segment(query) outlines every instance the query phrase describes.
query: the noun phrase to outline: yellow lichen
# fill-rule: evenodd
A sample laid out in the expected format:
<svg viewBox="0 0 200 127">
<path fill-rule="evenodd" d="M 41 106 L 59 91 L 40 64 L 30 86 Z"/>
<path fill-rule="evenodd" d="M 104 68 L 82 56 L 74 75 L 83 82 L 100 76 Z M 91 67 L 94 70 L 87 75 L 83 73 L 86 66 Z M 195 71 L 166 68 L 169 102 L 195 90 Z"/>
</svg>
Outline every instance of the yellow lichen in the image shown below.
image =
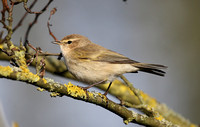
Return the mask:
<svg viewBox="0 0 200 127">
<path fill-rule="evenodd" d="M 191 124 L 190 127 L 198 127 L 194 124 Z"/>
<path fill-rule="evenodd" d="M 27 67 L 26 62 L 27 61 L 23 58 L 22 57 L 19 61 L 20 65 L 25 66 L 23 67 Z"/>
<path fill-rule="evenodd" d="M 79 97 L 87 99 L 86 98 L 86 94 L 84 90 L 79 87 L 78 87 L 74 85 L 70 82 L 69 81 L 68 85 L 65 85 L 67 88 L 68 95 L 69 94 L 74 97 Z"/>
<path fill-rule="evenodd" d="M 45 89 L 38 87 L 37 90 L 41 92 L 45 91 Z"/>
<path fill-rule="evenodd" d="M 60 93 L 54 92 L 53 92 L 49 94 L 51 95 L 49 96 L 53 97 L 60 96 Z"/>
<path fill-rule="evenodd" d="M 10 47 L 10 49 L 17 48 L 18 50 L 18 47 L 17 47 L 12 44 Z"/>
<path fill-rule="evenodd" d="M 98 93 L 99 95 L 103 100 L 105 103 L 107 101 L 107 97 L 104 95 L 100 93 Z"/>
<path fill-rule="evenodd" d="M 38 75 L 34 74 L 28 70 L 29 69 L 22 66 L 20 68 L 22 69 L 22 73 L 18 73 L 16 74 L 17 76 L 17 80 L 26 80 L 30 82 L 37 82 L 40 78 Z"/>
<path fill-rule="evenodd" d="M 125 123 L 123 124 L 127 124 L 126 125 L 130 122 L 127 120 L 122 121 Z"/>
<path fill-rule="evenodd" d="M 19 69 L 15 68 L 16 78 L 17 76 L 17 80 L 27 80 L 31 82 L 37 82 L 40 78 L 40 77 L 32 73 L 26 68 L 21 66 Z M 6 77 L 10 75 L 12 72 L 13 74 L 13 70 L 14 68 L 12 68 L 9 66 L 3 67 L 5 66 L 0 66 L 0 74 Z"/>
<path fill-rule="evenodd" d="M 42 79 L 44 83 L 45 85 L 47 82 L 48 81 L 44 78 Z"/>
<path fill-rule="evenodd" d="M 163 116 L 159 115 L 156 117 L 154 118 L 158 120 L 160 121 L 164 119 Z"/>
<path fill-rule="evenodd" d="M 13 69 L 9 66 L 3 67 L 5 66 L 0 66 L 0 74 L 6 77 L 10 75 L 13 71 Z"/>
<path fill-rule="evenodd" d="M 133 116 L 132 118 L 129 118 L 123 121 L 126 125 L 132 121 L 133 120 Z"/>
<path fill-rule="evenodd" d="M 64 84 L 65 87 L 67 87 L 67 84 Z"/>
<path fill-rule="evenodd" d="M 5 43 L 0 43 L 0 48 L 3 49 L 3 44 Z"/>
<path fill-rule="evenodd" d="M 111 84 L 111 89 L 113 89 L 109 92 L 113 92 L 111 93 L 115 94 L 125 97 L 124 95 L 128 94 L 127 95 L 129 94 L 133 96 L 135 96 L 135 95 L 131 89 L 125 85 L 120 85 L 123 83 L 119 80 L 114 80 L 112 86 Z M 104 87 L 106 88 L 104 89 L 107 89 L 108 85 Z"/>
<path fill-rule="evenodd" d="M 23 72 L 28 73 L 30 72 L 28 68 L 23 66 L 20 66 L 20 68 L 21 68 Z"/>
<path fill-rule="evenodd" d="M 146 94 L 141 91 L 140 90 L 140 95 L 145 102 L 150 106 L 152 107 L 156 107 L 157 103 L 156 99 L 152 98 L 151 98 Z"/>
</svg>

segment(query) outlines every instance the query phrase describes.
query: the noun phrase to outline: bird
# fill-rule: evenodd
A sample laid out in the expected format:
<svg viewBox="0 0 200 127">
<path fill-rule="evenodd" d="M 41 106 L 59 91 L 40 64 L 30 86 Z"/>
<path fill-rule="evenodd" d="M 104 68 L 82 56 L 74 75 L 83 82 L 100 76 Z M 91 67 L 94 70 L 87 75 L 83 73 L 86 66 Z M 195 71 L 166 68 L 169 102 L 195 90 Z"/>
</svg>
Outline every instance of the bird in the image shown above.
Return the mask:
<svg viewBox="0 0 200 127">
<path fill-rule="evenodd" d="M 109 85 L 105 93 L 103 94 L 106 96 L 111 85 L 113 81 L 114 80 L 120 76 L 125 73 L 137 73 L 138 71 L 145 72 L 161 76 L 165 76 L 165 72 L 162 69 L 168 68 L 166 66 L 158 64 L 153 64 L 141 63 L 137 61 L 131 59 L 123 55 L 116 52 L 103 47 L 90 41 L 87 37 L 77 34 L 66 35 L 62 40 L 54 41 L 53 43 L 59 45 L 66 65 L 69 72 L 77 79 L 90 85 L 86 87 L 81 87 L 85 90 L 99 84 L 104 83 L 109 83 Z"/>
</svg>

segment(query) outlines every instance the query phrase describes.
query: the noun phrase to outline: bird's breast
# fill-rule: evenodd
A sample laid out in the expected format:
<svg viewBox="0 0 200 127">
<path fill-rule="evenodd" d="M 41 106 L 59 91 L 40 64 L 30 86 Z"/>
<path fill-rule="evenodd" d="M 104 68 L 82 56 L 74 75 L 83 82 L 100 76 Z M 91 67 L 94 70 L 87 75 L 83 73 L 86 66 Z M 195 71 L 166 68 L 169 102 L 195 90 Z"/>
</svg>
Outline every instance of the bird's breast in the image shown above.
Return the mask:
<svg viewBox="0 0 200 127">
<path fill-rule="evenodd" d="M 101 62 L 88 60 L 78 59 L 70 59 L 70 58 L 65 60 L 66 62 L 67 67 L 70 72 L 78 79 L 82 81 L 90 84 L 98 82 L 104 80 L 106 81 L 107 80 L 111 81 L 115 79 L 115 78 L 121 74 L 129 72 L 132 72 L 133 68 L 131 65 L 127 64 L 113 64 L 105 62 Z"/>
</svg>

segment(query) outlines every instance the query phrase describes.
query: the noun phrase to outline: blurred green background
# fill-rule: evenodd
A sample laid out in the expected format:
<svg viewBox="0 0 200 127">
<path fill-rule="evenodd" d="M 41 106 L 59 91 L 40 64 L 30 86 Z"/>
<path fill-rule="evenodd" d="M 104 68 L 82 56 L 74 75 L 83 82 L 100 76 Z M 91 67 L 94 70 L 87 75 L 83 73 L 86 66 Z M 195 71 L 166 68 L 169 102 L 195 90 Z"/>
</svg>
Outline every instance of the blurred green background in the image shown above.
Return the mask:
<svg viewBox="0 0 200 127">
<path fill-rule="evenodd" d="M 56 53 L 60 53 L 60 48 L 50 43 L 53 39 L 49 36 L 46 24 L 50 11 L 53 7 L 57 7 L 58 11 L 52 18 L 51 22 L 53 25 L 52 29 L 57 38 L 60 39 L 69 34 L 81 34 L 88 37 L 92 41 L 107 48 L 118 52 L 130 58 L 141 62 L 162 64 L 168 66 L 167 73 L 165 77 L 156 76 L 144 73 L 132 74 L 126 74 L 127 78 L 138 88 L 154 97 L 159 101 L 165 103 L 174 110 L 195 123 L 200 123 L 200 83 L 200 66 L 200 13 L 200 0 L 129 0 L 126 2 L 119 0 L 59 0 L 52 3 L 48 9 L 39 19 L 37 23 L 31 31 L 29 38 L 30 43 L 35 46 L 40 47 L 45 51 Z M 98 106 L 91 104 L 79 101 L 66 97 L 51 98 L 47 92 L 40 92 L 34 87 L 25 83 L 4 79 L 0 79 L 0 102 L 2 103 L 6 117 L 9 124 L 13 121 L 17 121 L 21 127 L 56 127 L 54 126 L 64 127 L 68 126 L 73 127 L 97 127 L 108 126 L 123 127 L 136 126 L 132 124 L 125 125 L 120 117 Z M 29 22 L 33 21 L 34 15 L 29 15 L 23 24 L 14 34 L 12 40 L 15 44 L 19 44 L 20 37 L 24 38 L 24 35 Z M 14 6 L 14 25 L 18 22 L 25 11 L 24 10 L 22 4 Z M 62 83 L 66 83 L 71 81 L 48 73 L 46 76 L 54 79 Z M 45 4 L 47 1 L 38 1 L 33 11 L 39 11 Z M 10 65 L 8 62 L 0 61 L 0 65 Z M 78 82 L 72 81 L 73 84 L 81 85 Z M 103 92 L 94 88 L 89 90 L 92 90 Z M 116 99 L 108 95 L 109 99 Z M 32 67 L 32 70 L 35 74 L 35 70 Z M 2 30 L 2 24 L 0 27 Z"/>
</svg>

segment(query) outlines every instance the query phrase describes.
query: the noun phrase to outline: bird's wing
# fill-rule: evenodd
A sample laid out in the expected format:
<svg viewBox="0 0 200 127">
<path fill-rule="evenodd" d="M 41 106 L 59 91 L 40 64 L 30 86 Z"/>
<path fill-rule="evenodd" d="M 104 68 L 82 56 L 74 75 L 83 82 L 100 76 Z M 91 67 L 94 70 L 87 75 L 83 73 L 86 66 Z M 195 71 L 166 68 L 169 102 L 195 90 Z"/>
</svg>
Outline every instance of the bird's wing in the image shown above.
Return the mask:
<svg viewBox="0 0 200 127">
<path fill-rule="evenodd" d="M 102 53 L 98 55 L 96 59 L 93 59 L 96 61 L 107 62 L 115 64 L 132 64 L 137 63 L 139 62 L 129 59 L 129 58 L 115 52 L 110 50 L 105 51 L 107 52 L 102 52 Z"/>
<path fill-rule="evenodd" d="M 137 63 L 139 62 L 130 59 L 120 54 L 113 51 L 107 49 L 101 46 L 95 44 L 92 44 L 88 45 L 84 47 L 78 48 L 74 50 L 75 56 L 80 59 L 90 60 L 94 61 L 107 62 L 115 64 L 132 64 Z"/>
<path fill-rule="evenodd" d="M 74 50 L 74 56 L 76 56 L 76 58 L 84 60 L 97 61 L 102 62 L 106 62 L 114 64 L 130 64 L 134 66 L 135 67 L 139 68 L 139 70 L 145 72 L 154 74 L 162 76 L 166 75 L 165 74 L 165 72 L 161 70 L 167 68 L 167 67 L 162 65 L 156 64 L 150 64 L 140 63 L 136 61 L 130 59 L 120 54 L 95 44 L 91 45 L 88 45 L 84 47 L 78 48 Z"/>
</svg>

